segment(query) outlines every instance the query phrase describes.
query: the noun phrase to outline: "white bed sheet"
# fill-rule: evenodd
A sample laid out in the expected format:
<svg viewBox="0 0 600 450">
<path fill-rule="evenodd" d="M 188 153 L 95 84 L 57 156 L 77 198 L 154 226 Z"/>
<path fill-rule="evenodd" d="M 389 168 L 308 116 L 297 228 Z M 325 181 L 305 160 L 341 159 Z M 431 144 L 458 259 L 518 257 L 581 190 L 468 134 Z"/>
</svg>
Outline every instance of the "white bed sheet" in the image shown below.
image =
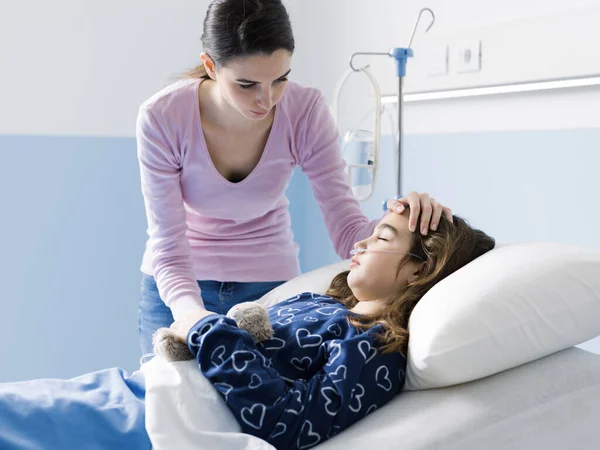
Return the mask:
<svg viewBox="0 0 600 450">
<path fill-rule="evenodd" d="M 597 440 L 600 421 L 600 356 L 577 348 L 571 348 L 516 368 L 479 380 L 447 388 L 424 391 L 404 392 L 385 407 L 375 412 L 343 433 L 318 447 L 319 450 L 347 450 L 350 443 L 352 448 L 427 450 L 441 449 L 448 450 L 536 450 L 588 450 L 598 448 Z"/>
<path fill-rule="evenodd" d="M 376 449 L 429 450 L 441 449 L 448 450 L 529 450 L 541 448 L 545 450 L 584 450 L 596 448 L 598 425 L 600 421 L 600 356 L 577 348 L 572 348 L 487 378 L 457 386 L 426 391 L 406 391 L 388 404 L 334 438 L 313 448 L 320 450 Z M 254 437 L 240 433 L 237 423 L 220 397 L 192 362 L 168 364 L 156 358 L 143 368 L 147 381 L 147 425 L 155 450 L 172 449 L 273 450 L 273 447 Z"/>
</svg>

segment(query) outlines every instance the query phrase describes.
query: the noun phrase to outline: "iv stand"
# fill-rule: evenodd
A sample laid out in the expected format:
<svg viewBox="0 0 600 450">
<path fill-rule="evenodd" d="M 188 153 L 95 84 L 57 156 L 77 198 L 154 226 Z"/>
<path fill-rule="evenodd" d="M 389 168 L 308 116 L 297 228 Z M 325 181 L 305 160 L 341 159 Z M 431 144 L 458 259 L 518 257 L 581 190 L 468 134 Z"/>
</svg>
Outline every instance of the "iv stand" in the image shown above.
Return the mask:
<svg viewBox="0 0 600 450">
<path fill-rule="evenodd" d="M 414 25 L 409 43 L 408 48 L 392 48 L 388 53 L 380 52 L 357 52 L 352 54 L 349 62 L 350 68 L 354 71 L 360 71 L 362 68 L 355 68 L 353 61 L 355 57 L 360 55 L 379 56 L 390 56 L 394 58 L 396 62 L 396 67 L 398 79 L 398 144 L 397 185 L 397 198 L 401 198 L 402 153 L 403 147 L 403 81 L 406 74 L 406 66 L 408 58 L 413 56 L 413 52 L 411 48 L 416 31 L 422 15 L 425 11 L 431 14 L 432 20 L 425 32 L 429 31 L 435 22 L 435 16 L 433 12 L 430 8 L 422 8 Z M 384 203 L 384 210 L 387 210 L 387 206 Z M 369 65 L 365 65 L 362 69 L 369 67 Z"/>
</svg>

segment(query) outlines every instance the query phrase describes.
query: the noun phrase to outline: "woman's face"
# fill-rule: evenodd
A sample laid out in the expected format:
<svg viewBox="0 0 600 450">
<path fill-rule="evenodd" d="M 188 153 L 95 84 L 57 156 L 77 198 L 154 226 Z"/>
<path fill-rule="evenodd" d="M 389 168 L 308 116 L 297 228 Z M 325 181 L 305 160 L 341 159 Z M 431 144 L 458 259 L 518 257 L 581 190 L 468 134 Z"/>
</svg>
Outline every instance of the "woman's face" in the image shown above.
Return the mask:
<svg viewBox="0 0 600 450">
<path fill-rule="evenodd" d="M 223 66 L 218 66 L 212 72 L 207 64 L 206 66 L 210 77 L 216 80 L 221 94 L 225 100 L 245 118 L 251 120 L 261 120 L 267 117 L 273 108 L 279 101 L 284 93 L 291 63 L 291 54 L 286 50 L 278 50 L 269 55 L 257 55 L 234 59 Z"/>
<path fill-rule="evenodd" d="M 362 301 L 384 300 L 394 294 L 399 288 L 418 276 L 423 264 L 408 260 L 398 273 L 398 269 L 402 260 L 409 257 L 405 255 L 410 251 L 414 237 L 413 233 L 408 230 L 408 212 L 401 214 L 392 212 L 387 214 L 375 229 L 373 234 L 368 238 L 355 244 L 355 248 L 365 249 L 367 251 L 353 256 L 348 277 L 348 284 L 357 300 Z"/>
</svg>

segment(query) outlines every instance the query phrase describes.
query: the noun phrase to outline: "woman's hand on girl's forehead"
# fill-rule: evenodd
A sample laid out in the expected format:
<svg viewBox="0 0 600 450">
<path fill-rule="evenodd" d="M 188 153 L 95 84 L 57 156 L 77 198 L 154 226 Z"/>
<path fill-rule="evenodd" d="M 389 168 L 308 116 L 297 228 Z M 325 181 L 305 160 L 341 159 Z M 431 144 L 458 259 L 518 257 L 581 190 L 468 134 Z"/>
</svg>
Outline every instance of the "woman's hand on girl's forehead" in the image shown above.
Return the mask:
<svg viewBox="0 0 600 450">
<path fill-rule="evenodd" d="M 387 202 L 387 209 L 391 212 L 402 214 L 408 205 L 410 211 L 409 218 L 409 230 L 415 233 L 419 216 L 421 213 L 420 230 L 422 235 L 426 235 L 430 229 L 434 231 L 437 230 L 442 214 L 451 222 L 453 221 L 451 210 L 438 202 L 425 193 L 410 192 L 412 193 L 398 199 L 392 199 Z"/>
</svg>

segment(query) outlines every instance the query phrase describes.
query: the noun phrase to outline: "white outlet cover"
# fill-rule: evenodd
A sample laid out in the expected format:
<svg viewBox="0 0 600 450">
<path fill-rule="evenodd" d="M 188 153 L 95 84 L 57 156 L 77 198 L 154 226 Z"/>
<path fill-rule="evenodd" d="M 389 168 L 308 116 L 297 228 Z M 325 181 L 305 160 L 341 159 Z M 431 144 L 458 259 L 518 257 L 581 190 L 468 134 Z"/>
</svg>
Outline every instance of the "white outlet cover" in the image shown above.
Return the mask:
<svg viewBox="0 0 600 450">
<path fill-rule="evenodd" d="M 472 41 L 466 41 L 459 44 L 456 48 L 456 72 L 458 73 L 477 72 L 481 70 L 481 40 L 474 40 Z"/>
</svg>

